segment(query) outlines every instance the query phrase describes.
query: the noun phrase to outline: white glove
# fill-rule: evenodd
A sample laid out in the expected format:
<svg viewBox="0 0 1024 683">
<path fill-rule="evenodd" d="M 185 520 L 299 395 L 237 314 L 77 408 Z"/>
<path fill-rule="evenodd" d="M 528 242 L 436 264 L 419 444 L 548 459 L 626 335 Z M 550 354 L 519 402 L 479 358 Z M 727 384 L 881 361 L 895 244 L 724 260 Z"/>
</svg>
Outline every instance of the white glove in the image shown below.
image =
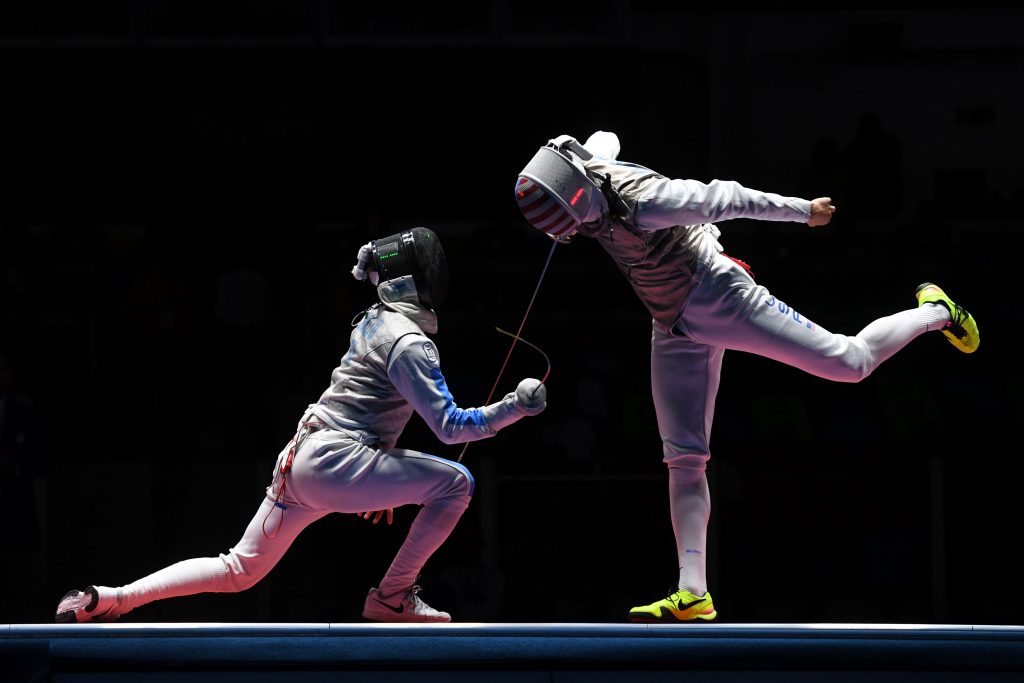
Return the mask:
<svg viewBox="0 0 1024 683">
<path fill-rule="evenodd" d="M 536 415 L 543 411 L 546 407 L 546 386 L 536 379 L 530 378 L 522 380 L 517 387 L 515 394 L 515 402 L 522 410 L 527 415 Z"/>
</svg>

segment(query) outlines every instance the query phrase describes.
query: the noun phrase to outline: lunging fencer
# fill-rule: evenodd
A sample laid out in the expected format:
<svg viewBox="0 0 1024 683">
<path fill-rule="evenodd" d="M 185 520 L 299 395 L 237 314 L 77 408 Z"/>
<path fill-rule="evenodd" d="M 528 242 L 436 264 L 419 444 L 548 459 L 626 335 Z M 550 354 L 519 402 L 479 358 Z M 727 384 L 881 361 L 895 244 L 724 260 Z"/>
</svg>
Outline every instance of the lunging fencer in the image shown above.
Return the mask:
<svg viewBox="0 0 1024 683">
<path fill-rule="evenodd" d="M 375 284 L 380 301 L 367 309 L 351 334 L 349 348 L 332 374 L 329 387 L 302 415 L 295 435 L 278 456 L 264 500 L 239 541 L 226 555 L 181 561 L 122 587 L 93 586 L 68 592 L 57 606 L 56 622 L 112 621 L 151 601 L 208 592 L 238 592 L 251 587 L 269 573 L 303 529 L 331 512 L 374 515 L 374 522 L 402 505 L 421 505 L 405 539 L 379 585 L 368 590 L 362 614 L 367 620 L 387 622 L 450 622 L 450 614 L 433 609 L 419 597 L 416 582 L 425 563 L 450 534 L 470 502 L 475 481 L 469 471 L 458 462 L 395 446 L 415 410 L 443 443 L 451 444 L 488 438 L 525 416 L 538 415 L 546 406 L 546 387 L 536 379 L 525 379 L 499 401 L 480 408 L 458 408 L 442 374 L 438 350 L 427 335 L 437 332 L 437 309 L 443 304 L 448 288 L 448 269 L 442 245 L 433 230 L 417 227 L 362 246 L 352 275 Z"/>
<path fill-rule="evenodd" d="M 678 560 L 678 590 L 661 600 L 631 609 L 627 618 L 635 622 L 713 620 L 717 615 L 706 581 L 706 545 L 711 505 L 706 475 L 713 415 L 724 353 L 728 349 L 758 354 L 834 382 L 860 382 L 900 349 L 924 332 L 941 331 L 960 352 L 973 353 L 981 341 L 975 319 L 933 283 L 921 283 L 914 292 L 918 306 L 875 320 L 853 336 L 828 332 L 755 281 L 747 265 L 723 253 L 717 222 L 735 218 L 803 222 L 813 227 L 828 225 L 836 209 L 828 196 L 809 200 L 748 189 L 735 181 L 671 179 L 643 166 L 618 160 L 620 144 L 616 134 L 598 130 L 582 144 L 567 134 L 550 140 L 538 150 L 516 179 L 515 199 L 527 222 L 561 242 L 576 234 L 596 239 L 616 264 L 652 317 L 651 389 L 668 472 L 670 507 Z"/>
</svg>

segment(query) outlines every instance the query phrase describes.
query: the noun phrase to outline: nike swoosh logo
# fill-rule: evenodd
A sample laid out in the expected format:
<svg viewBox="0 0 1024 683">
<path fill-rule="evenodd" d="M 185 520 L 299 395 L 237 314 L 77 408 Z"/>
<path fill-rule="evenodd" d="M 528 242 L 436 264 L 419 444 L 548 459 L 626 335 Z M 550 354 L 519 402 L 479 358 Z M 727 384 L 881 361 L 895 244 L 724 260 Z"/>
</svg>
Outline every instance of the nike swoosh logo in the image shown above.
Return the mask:
<svg viewBox="0 0 1024 683">
<path fill-rule="evenodd" d="M 677 604 L 676 608 L 681 611 L 688 609 L 705 601 L 702 597 L 696 600 L 688 603 L 681 603 Z"/>
<path fill-rule="evenodd" d="M 404 612 L 404 604 L 400 603 L 397 607 L 392 606 L 378 599 L 372 598 L 379 604 L 383 606 L 389 610 L 397 614 L 400 614 Z"/>
</svg>

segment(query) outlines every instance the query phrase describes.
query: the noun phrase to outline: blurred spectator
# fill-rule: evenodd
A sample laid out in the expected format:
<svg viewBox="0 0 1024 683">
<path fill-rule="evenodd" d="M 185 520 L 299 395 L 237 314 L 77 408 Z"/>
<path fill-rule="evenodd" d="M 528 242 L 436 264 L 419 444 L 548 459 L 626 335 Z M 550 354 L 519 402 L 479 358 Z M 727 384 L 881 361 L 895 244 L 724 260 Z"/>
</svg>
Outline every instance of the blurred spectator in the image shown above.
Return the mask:
<svg viewBox="0 0 1024 683">
<path fill-rule="evenodd" d="M 844 152 L 842 160 L 846 178 L 845 187 L 847 191 L 843 204 L 848 219 L 871 221 L 894 221 L 900 219 L 903 211 L 904 187 L 902 172 L 902 146 L 900 140 L 883 126 L 879 115 L 875 112 L 866 112 L 860 118 L 857 129 Z"/>
<path fill-rule="evenodd" d="M 801 193 L 805 196 L 817 196 L 830 195 L 839 206 L 844 204 L 844 189 L 840 171 L 841 167 L 841 152 L 838 143 L 832 137 L 820 137 L 813 143 L 810 158 L 801 178 Z"/>
</svg>

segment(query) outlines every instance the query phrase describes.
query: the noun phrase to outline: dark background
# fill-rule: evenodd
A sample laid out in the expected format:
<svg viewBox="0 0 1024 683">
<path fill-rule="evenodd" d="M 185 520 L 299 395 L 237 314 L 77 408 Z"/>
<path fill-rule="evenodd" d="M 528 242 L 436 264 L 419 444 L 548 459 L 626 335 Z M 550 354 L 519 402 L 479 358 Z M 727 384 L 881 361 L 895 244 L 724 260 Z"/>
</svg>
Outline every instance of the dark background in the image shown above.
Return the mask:
<svg viewBox="0 0 1024 683">
<path fill-rule="evenodd" d="M 276 456 L 307 404 L 318 398 L 347 343 L 351 318 L 375 300 L 373 289 L 349 276 L 359 244 L 420 224 L 441 234 L 454 282 L 436 339 L 449 385 L 463 408 L 484 403 L 510 344 L 493 328 L 517 329 L 552 243 L 521 220 L 511 194 L 517 172 L 548 137 L 617 131 L 624 157 L 676 177 L 735 179 L 752 188 L 809 198 L 830 195 L 839 209 L 829 228 L 736 220 L 720 225 L 727 250 L 752 264 L 759 281 L 818 325 L 852 335 L 874 318 L 913 306 L 916 284 L 935 280 L 977 317 L 985 341 L 976 355 L 960 355 L 938 333 L 922 336 L 860 385 L 833 384 L 754 356 L 727 354 L 713 440 L 709 581 L 724 622 L 1019 623 L 1024 603 L 1019 586 L 1022 377 L 1015 346 L 1024 173 L 1020 170 L 1024 12 L 1014 3 L 974 2 L 912 10 L 910 4 L 734 5 L 731 11 L 683 11 L 672 2 L 611 0 L 532 8 L 502 0 L 459 8 L 410 1 L 356 7 L 341 1 L 10 3 L 0 9 L 0 369 L 8 409 L 0 434 L 3 589 L 0 622 L 49 622 L 63 592 L 90 584 L 121 585 L 175 561 L 228 551 L 259 505 Z M 462 621 L 622 621 L 629 608 L 668 593 L 677 580 L 666 481 L 649 389 L 649 316 L 597 243 L 580 238 L 556 250 L 523 334 L 552 357 L 548 411 L 467 448 L 464 460 L 477 477 L 477 494 L 461 524 L 423 572 L 424 597 Z M 125 621 L 354 621 L 402 539 L 415 510 L 403 507 L 391 528 L 336 514 L 309 528 L 269 577 L 245 594 L 183 597 L 140 608 Z M 545 370 L 539 353 L 517 346 L 498 393 Z M 414 416 L 400 444 L 455 459 L 463 447 L 443 445 Z"/>
</svg>

